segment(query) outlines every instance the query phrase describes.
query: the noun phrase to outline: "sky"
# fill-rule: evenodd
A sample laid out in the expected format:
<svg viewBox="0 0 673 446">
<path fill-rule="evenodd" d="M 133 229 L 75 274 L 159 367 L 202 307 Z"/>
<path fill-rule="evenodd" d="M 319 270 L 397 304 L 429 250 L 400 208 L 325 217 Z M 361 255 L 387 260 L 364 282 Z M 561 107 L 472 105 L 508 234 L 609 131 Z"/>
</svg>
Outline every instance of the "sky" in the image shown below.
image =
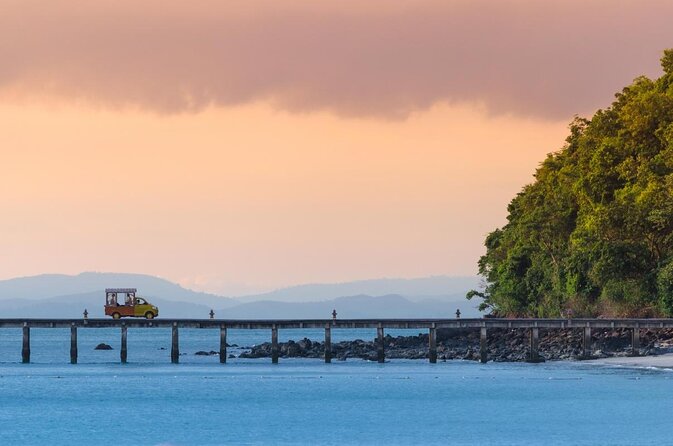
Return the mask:
<svg viewBox="0 0 673 446">
<path fill-rule="evenodd" d="M 44 273 L 75 274 L 84 271 L 140 272 L 160 276 L 194 289 L 230 295 L 252 293 L 300 283 L 337 282 L 372 278 L 475 274 L 486 234 L 505 223 L 507 202 L 527 183 L 547 153 L 562 149 L 573 115 L 588 116 L 612 103 L 614 94 L 638 75 L 659 76 L 662 50 L 673 45 L 673 1 L 418 0 L 324 1 L 274 0 L 169 2 L 149 0 L 52 1 L 0 0 L 0 279 Z"/>
</svg>

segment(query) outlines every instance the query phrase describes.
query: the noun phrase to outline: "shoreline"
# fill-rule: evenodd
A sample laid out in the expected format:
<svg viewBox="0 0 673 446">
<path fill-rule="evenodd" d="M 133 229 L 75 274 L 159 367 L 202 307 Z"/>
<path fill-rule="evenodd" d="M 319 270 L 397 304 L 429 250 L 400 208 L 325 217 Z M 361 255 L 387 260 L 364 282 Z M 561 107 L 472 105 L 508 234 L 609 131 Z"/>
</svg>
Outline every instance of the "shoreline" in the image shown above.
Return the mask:
<svg viewBox="0 0 673 446">
<path fill-rule="evenodd" d="M 673 369 L 673 352 L 662 353 L 662 354 L 642 356 L 627 356 L 603 358 L 586 361 L 598 365 L 617 366 L 621 367 L 642 368 Z"/>
</svg>

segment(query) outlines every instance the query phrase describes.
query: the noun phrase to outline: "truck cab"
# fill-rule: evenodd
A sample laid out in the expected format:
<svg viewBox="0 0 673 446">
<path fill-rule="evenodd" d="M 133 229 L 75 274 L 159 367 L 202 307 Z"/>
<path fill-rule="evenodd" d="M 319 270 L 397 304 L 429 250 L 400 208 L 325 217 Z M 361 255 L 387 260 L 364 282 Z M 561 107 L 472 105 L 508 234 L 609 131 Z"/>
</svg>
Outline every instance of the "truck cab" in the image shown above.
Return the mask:
<svg viewBox="0 0 673 446">
<path fill-rule="evenodd" d="M 132 288 L 106 288 L 105 315 L 112 316 L 113 319 L 119 319 L 122 317 L 143 317 L 147 319 L 153 319 L 159 315 L 158 307 L 154 306 L 144 298 L 136 295 L 138 289 Z"/>
</svg>

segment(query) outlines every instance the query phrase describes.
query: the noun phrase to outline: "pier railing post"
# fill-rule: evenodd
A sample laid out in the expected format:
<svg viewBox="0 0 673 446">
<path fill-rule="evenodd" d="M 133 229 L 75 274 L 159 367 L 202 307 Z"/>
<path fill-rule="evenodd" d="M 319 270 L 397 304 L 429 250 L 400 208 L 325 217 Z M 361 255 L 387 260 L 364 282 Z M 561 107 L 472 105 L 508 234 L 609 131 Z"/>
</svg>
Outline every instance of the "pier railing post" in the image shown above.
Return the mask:
<svg viewBox="0 0 673 446">
<path fill-rule="evenodd" d="M 120 360 L 122 364 L 126 364 L 127 362 L 127 327 L 125 323 L 122 323 L 121 328 L 121 337 L 120 356 Z"/>
<path fill-rule="evenodd" d="M 590 358 L 592 353 L 592 328 L 588 326 L 583 328 L 583 358 Z"/>
<path fill-rule="evenodd" d="M 24 322 L 23 327 L 22 351 L 22 363 L 30 363 L 30 328 L 26 322 Z"/>
<path fill-rule="evenodd" d="M 488 348 L 487 343 L 487 329 L 484 325 L 484 327 L 481 327 L 480 334 L 480 362 L 485 364 L 488 360 L 487 349 Z"/>
<path fill-rule="evenodd" d="M 278 329 L 275 323 L 272 326 L 272 345 L 271 349 L 272 357 L 272 363 L 277 365 L 278 361 L 279 352 L 278 343 Z"/>
<path fill-rule="evenodd" d="M 432 322 L 432 326 L 429 329 L 429 363 L 437 363 L 437 355 L 436 332 L 436 324 Z"/>
<path fill-rule="evenodd" d="M 638 325 L 636 325 L 632 330 L 631 356 L 639 356 L 640 354 L 640 329 Z"/>
<path fill-rule="evenodd" d="M 227 357 L 227 329 L 225 325 L 220 325 L 220 340 L 219 359 L 220 363 L 226 363 Z"/>
<path fill-rule="evenodd" d="M 539 362 L 539 354 L 538 350 L 539 342 L 539 327 L 531 327 L 530 330 L 530 338 L 529 353 L 528 362 L 533 362 L 531 363 Z"/>
<path fill-rule="evenodd" d="M 171 356 L 171 361 L 174 365 L 179 363 L 179 336 L 178 327 L 177 323 L 173 323 L 172 330 Z"/>
<path fill-rule="evenodd" d="M 329 322 L 325 326 L 325 338 L 324 349 L 325 363 L 331 363 L 332 354 L 331 333 L 331 327 Z"/>
<path fill-rule="evenodd" d="M 77 331 L 77 326 L 73 323 L 71 326 L 71 335 L 70 356 L 70 360 L 71 364 L 77 364 L 78 354 Z"/>
<path fill-rule="evenodd" d="M 377 327 L 377 359 L 379 363 L 384 363 L 385 361 L 384 335 L 384 330 L 380 322 Z"/>
</svg>

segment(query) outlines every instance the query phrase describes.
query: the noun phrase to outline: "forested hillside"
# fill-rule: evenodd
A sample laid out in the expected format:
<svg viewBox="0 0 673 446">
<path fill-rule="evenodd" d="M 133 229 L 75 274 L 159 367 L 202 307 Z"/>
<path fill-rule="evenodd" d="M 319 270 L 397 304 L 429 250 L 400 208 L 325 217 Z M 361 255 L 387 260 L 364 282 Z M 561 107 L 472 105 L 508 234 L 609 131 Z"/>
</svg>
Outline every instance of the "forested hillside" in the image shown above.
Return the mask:
<svg viewBox="0 0 673 446">
<path fill-rule="evenodd" d="M 485 289 L 469 293 L 467 298 L 483 297 L 483 307 L 499 315 L 557 317 L 571 310 L 575 316 L 673 316 L 673 49 L 668 49 L 662 59 L 664 75 L 655 81 L 641 76 L 615 96 L 617 100 L 608 108 L 597 112 L 590 120 L 577 118 L 570 124 L 570 133 L 562 150 L 548 156 L 537 170 L 534 183 L 526 186 L 509 204 L 507 225 L 488 234 L 485 243 L 488 252 L 479 260 L 479 272 L 487 281 Z"/>
</svg>

